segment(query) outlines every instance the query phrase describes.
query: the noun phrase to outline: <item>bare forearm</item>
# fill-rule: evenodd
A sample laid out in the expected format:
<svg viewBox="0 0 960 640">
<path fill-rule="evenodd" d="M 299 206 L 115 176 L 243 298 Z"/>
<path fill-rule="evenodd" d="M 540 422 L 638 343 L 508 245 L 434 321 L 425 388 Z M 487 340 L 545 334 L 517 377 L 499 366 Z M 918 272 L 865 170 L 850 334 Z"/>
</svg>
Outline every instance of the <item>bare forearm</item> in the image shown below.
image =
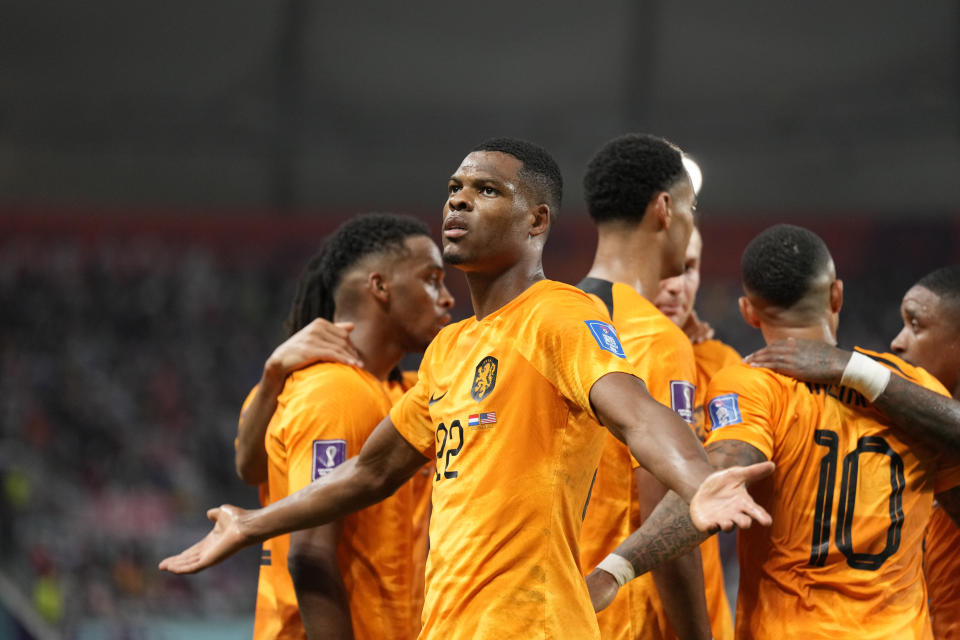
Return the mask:
<svg viewBox="0 0 960 640">
<path fill-rule="evenodd" d="M 676 492 L 689 501 L 705 478 L 713 471 L 699 441 L 689 426 L 672 410 L 652 398 L 640 379 L 621 373 L 615 373 L 602 377 L 591 389 L 590 398 L 599 419 L 616 437 L 627 444 L 637 461 L 666 487 Z"/>
<path fill-rule="evenodd" d="M 893 374 L 884 392 L 874 401 L 874 405 L 888 417 L 900 430 L 909 435 L 949 449 L 955 455 L 960 455 L 960 403 L 952 399 L 920 386 Z"/>
<path fill-rule="evenodd" d="M 241 518 L 239 524 L 241 530 L 250 541 L 261 541 L 289 532 L 323 525 L 378 502 L 392 493 L 396 489 L 383 478 L 358 465 L 359 458 L 352 458 L 335 469 L 321 480 L 314 482 L 297 492 L 262 509 L 248 511 Z"/>
<path fill-rule="evenodd" d="M 642 525 L 620 544 L 613 552 L 629 561 L 633 567 L 636 575 L 640 575 L 666 562 L 694 549 L 712 534 L 698 531 L 690 517 L 688 504 L 676 492 L 669 492 Z"/>
<path fill-rule="evenodd" d="M 278 397 L 283 387 L 283 379 L 265 372 L 254 397 L 240 418 L 235 456 L 235 465 L 238 476 L 246 483 L 253 486 L 267 481 L 267 456 L 264 444 L 265 434 L 272 416 L 276 409 Z"/>
<path fill-rule="evenodd" d="M 348 595 L 343 584 L 336 558 L 317 558 L 303 553 L 291 555 L 288 563 L 297 598 L 301 618 L 307 637 L 311 640 L 354 640 Z"/>
<path fill-rule="evenodd" d="M 705 597 L 703 571 L 701 556 L 698 547 L 693 550 L 652 570 L 653 577 L 668 620 L 678 638 L 683 639 L 698 639 L 709 640 L 712 636 Z"/>
</svg>

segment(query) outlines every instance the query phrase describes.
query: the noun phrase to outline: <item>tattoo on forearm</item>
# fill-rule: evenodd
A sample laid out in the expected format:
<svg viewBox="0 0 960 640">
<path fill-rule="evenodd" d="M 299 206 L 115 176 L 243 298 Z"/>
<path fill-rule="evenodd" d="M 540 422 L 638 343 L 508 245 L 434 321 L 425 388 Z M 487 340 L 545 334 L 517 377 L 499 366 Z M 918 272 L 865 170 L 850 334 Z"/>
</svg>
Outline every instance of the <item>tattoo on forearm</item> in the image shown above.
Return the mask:
<svg viewBox="0 0 960 640">
<path fill-rule="evenodd" d="M 628 537 L 614 552 L 631 562 L 637 575 L 641 574 L 692 549 L 708 538 L 709 534 L 700 532 L 694 525 L 689 515 L 689 506 L 677 493 L 669 492 L 640 528 Z"/>
<path fill-rule="evenodd" d="M 887 388 L 875 401 L 874 406 L 882 412 L 898 427 L 906 434 L 943 447 L 948 447 L 953 454 L 960 454 L 960 403 L 894 375 L 891 378 Z"/>
<path fill-rule="evenodd" d="M 732 466 L 746 466 L 765 461 L 766 457 L 763 453 L 748 443 L 737 440 L 720 440 L 709 444 L 706 449 L 711 462 L 715 468 L 720 469 L 728 468 Z"/>
</svg>

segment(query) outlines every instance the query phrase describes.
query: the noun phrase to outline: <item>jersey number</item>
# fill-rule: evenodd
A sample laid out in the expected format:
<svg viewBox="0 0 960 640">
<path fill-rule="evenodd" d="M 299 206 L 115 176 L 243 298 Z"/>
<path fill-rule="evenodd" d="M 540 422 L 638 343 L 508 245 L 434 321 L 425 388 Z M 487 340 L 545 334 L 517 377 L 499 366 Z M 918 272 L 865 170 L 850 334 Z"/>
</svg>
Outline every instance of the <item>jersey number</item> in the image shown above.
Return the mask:
<svg viewBox="0 0 960 640">
<path fill-rule="evenodd" d="M 443 422 L 439 424 L 436 431 L 436 439 L 439 445 L 438 450 L 436 455 L 438 460 L 435 481 L 439 481 L 442 479 L 454 479 L 458 477 L 458 471 L 454 470 L 450 471 L 451 458 L 457 456 L 460 452 L 464 443 L 464 431 L 459 420 L 454 420 L 448 429 Z M 457 443 L 456 448 L 447 448 L 448 442 L 452 445 L 455 439 Z M 441 464 L 444 469 L 441 474 Z"/>
<path fill-rule="evenodd" d="M 880 436 L 862 436 L 857 443 L 857 447 L 843 458 L 843 471 L 841 479 L 835 538 L 836 546 L 845 556 L 850 567 L 867 570 L 876 570 L 899 548 L 904 517 L 902 506 L 902 496 L 905 486 L 903 459 Z M 861 454 L 878 454 L 888 456 L 890 472 L 889 521 L 884 549 L 878 554 L 858 553 L 853 550 L 852 531 Z M 827 429 L 814 431 L 815 444 L 826 447 L 827 452 L 820 461 L 819 485 L 816 498 L 810 564 L 814 566 L 824 566 L 829 551 L 835 480 L 837 471 L 839 438 L 836 432 Z"/>
</svg>

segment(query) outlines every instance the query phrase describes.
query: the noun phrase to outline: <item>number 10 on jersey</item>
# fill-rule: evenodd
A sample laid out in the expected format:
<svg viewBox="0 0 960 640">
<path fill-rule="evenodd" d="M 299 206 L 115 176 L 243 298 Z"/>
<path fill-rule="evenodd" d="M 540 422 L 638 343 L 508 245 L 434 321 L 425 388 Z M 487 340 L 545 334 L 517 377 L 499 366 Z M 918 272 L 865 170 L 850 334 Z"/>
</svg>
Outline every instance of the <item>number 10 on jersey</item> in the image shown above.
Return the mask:
<svg viewBox="0 0 960 640">
<path fill-rule="evenodd" d="M 904 464 L 901 456 L 892 449 L 883 437 L 877 436 L 862 436 L 857 442 L 857 447 L 843 457 L 843 466 L 838 505 L 835 538 L 837 548 L 843 553 L 849 566 L 856 569 L 876 570 L 899 549 L 904 516 L 902 506 L 902 495 L 905 487 Z M 861 455 L 878 454 L 889 457 L 889 484 L 888 513 L 890 524 L 886 532 L 886 544 L 880 553 L 858 553 L 853 550 L 853 532 Z M 839 436 L 835 431 L 824 429 L 815 431 L 814 442 L 828 450 L 820 462 L 819 484 L 816 497 L 810 562 L 811 566 L 824 566 L 829 552 L 832 514 L 834 509 L 834 491 L 839 455 Z"/>
</svg>

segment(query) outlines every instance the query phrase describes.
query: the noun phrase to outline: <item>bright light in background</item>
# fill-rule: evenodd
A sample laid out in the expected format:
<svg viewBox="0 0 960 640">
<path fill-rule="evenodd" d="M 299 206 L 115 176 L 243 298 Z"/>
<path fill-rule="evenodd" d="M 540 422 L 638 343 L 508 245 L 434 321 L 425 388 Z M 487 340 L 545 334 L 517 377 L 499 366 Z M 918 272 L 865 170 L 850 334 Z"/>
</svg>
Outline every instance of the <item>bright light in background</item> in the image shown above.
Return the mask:
<svg viewBox="0 0 960 640">
<path fill-rule="evenodd" d="M 703 178 L 701 170 L 698 164 L 693 159 L 688 156 L 684 155 L 682 159 L 684 165 L 691 179 L 691 180 L 695 194 L 698 194 L 702 185 Z"/>
</svg>

